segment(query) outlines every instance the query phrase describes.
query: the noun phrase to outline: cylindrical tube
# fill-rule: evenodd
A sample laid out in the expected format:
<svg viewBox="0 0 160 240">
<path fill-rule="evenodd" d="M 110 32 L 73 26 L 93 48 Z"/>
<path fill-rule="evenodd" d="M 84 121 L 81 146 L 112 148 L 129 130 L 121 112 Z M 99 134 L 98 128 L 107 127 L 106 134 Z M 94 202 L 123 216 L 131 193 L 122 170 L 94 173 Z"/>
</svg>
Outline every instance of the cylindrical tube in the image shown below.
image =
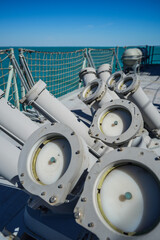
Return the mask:
<svg viewBox="0 0 160 240">
<path fill-rule="evenodd" d="M 156 129 L 160 129 L 160 115 L 156 108 L 153 105 L 147 96 L 144 92 L 142 88 L 139 85 L 139 87 L 133 94 L 129 95 L 128 99 L 132 101 L 138 106 L 142 113 L 144 120 L 148 126 L 151 130 Z"/>
<path fill-rule="evenodd" d="M 105 93 L 101 100 L 98 104 L 99 107 L 101 107 L 108 102 L 112 100 L 113 100 L 113 98 L 111 94 L 110 93 L 111 91 L 107 88 Z"/>
<path fill-rule="evenodd" d="M 109 64 L 104 64 L 100 66 L 97 71 L 98 75 L 98 77 L 104 81 L 106 83 L 109 78 L 111 75 L 111 65 Z M 111 99 L 114 100 L 119 98 L 115 92 L 110 90 L 110 89 L 107 90 L 108 94 L 109 96 L 110 94 Z"/>
<path fill-rule="evenodd" d="M 97 73 L 99 77 L 100 78 L 104 81 L 106 82 L 109 77 L 110 77 L 112 69 L 111 70 L 111 65 L 109 64 L 103 64 L 98 68 Z"/>
<path fill-rule="evenodd" d="M 50 94 L 48 90 L 45 89 L 46 85 L 43 81 L 39 80 L 34 86 L 27 94 L 26 96 L 27 102 L 35 101 L 38 105 L 39 105 L 48 113 L 60 122 L 65 124 L 71 128 L 78 134 L 83 138 L 84 138 L 88 145 L 91 147 L 94 145 L 94 139 L 91 138 L 88 133 L 88 127 L 83 123 L 78 121 L 75 115 L 64 105 L 57 99 L 52 95 Z"/>
<path fill-rule="evenodd" d="M 153 105 L 143 90 L 140 85 L 140 82 L 137 76 L 135 75 L 130 75 L 123 78 L 123 79 L 118 82 L 117 81 L 116 90 L 117 94 L 124 96 L 128 99 L 134 102 L 139 108 L 143 116 L 143 118 L 145 122 L 148 126 L 150 130 L 153 130 L 160 129 L 160 115 L 156 108 Z"/>
<path fill-rule="evenodd" d="M 10 103 L 5 100 L 6 99 L 2 98 L 0 100 L 0 125 L 6 129 L 14 135 L 24 142 L 25 142 L 28 137 L 37 129 L 38 129 L 38 125 L 37 124 L 33 122 L 16 108 Z"/>
<path fill-rule="evenodd" d="M 93 80 L 95 80 L 97 78 L 96 75 L 96 71 L 95 69 L 91 67 L 87 67 L 87 68 L 82 69 L 79 74 L 80 79 L 83 81 L 84 86 L 85 86 L 90 82 Z"/>
<path fill-rule="evenodd" d="M 18 161 L 20 153 L 20 150 L 14 145 L 5 138 L 4 137 L 0 135 L 0 171 L 0 175 L 2 176 L 9 181 L 12 182 L 12 179 L 16 176 L 18 175 Z"/>
</svg>

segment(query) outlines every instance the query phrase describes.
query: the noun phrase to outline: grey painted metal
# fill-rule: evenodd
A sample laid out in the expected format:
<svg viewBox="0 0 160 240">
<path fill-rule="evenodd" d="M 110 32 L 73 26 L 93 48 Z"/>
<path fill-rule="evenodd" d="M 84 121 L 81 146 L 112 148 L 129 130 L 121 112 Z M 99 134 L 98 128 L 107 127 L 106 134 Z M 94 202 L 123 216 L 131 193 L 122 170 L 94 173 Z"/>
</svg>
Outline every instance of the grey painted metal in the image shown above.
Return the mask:
<svg viewBox="0 0 160 240">
<path fill-rule="evenodd" d="M 18 169 L 19 177 L 24 188 L 30 193 L 38 196 L 44 200 L 48 205 L 55 206 L 64 203 L 68 194 L 69 194 L 79 179 L 82 174 L 89 166 L 89 158 L 90 154 L 89 154 L 87 146 L 82 138 L 78 137 L 73 131 L 73 130 L 69 128 L 65 125 L 60 123 L 55 123 L 53 124 L 47 124 L 35 131 L 25 144 L 21 152 L 19 160 Z M 31 169 L 33 153 L 41 144 L 44 140 L 58 136 L 64 137 L 69 143 L 71 148 L 71 157 L 69 166 L 65 173 L 55 182 L 49 185 L 43 185 L 36 181 L 34 177 Z M 93 162 L 92 166 L 94 164 L 94 160 Z"/>
<path fill-rule="evenodd" d="M 20 101 L 19 97 L 19 93 L 17 83 L 16 71 L 14 68 L 13 75 L 13 80 L 15 95 L 15 105 L 20 111 L 20 105 L 19 101 Z"/>
<path fill-rule="evenodd" d="M 12 182 L 12 179 L 16 176 L 18 175 L 18 161 L 20 153 L 20 150 L 14 145 L 10 142 L 3 136 L 0 135 L 0 171 L 0 175 L 2 176 L 9 181 Z"/>
<path fill-rule="evenodd" d="M 51 122 L 60 122 L 56 119 L 42 108 L 39 104 L 34 101 L 31 101 L 30 104 L 37 110 L 36 113 L 38 111 L 40 113 L 47 119 Z"/>
<path fill-rule="evenodd" d="M 153 229 L 146 233 L 144 232 L 143 234 L 134 236 L 130 236 L 122 234 L 114 230 L 104 219 L 99 209 L 96 197 L 98 191 L 97 186 L 98 188 L 98 183 L 103 173 L 108 171 L 114 167 L 125 164 L 131 164 L 142 167 L 152 174 L 157 180 L 158 186 L 160 182 L 160 169 L 158 159 L 160 158 L 154 153 L 149 151 L 142 148 L 137 148 L 131 147 L 133 148 L 127 147 L 129 148 L 122 148 L 112 151 L 109 153 L 102 156 L 93 167 L 89 173 L 85 183 L 84 189 L 78 202 L 74 210 L 75 214 L 79 213 L 79 218 L 76 219 L 76 222 L 85 228 L 97 235 L 100 240 L 128 240 L 126 239 L 132 240 L 136 239 L 137 240 L 149 240 L 153 239 L 155 240 L 159 240 L 160 222 L 158 222 L 156 226 L 153 227 Z M 85 199 L 85 201 L 82 200 Z"/>
<path fill-rule="evenodd" d="M 112 70 L 111 65 L 109 64 L 103 64 L 98 68 L 97 73 L 100 79 L 101 78 L 105 83 L 106 85 L 107 81 L 110 77 Z M 109 95 L 110 95 L 112 100 L 114 99 L 118 99 L 118 98 L 117 94 L 113 91 L 110 91 L 110 89 L 107 90 L 108 94 Z M 103 104 L 102 102 L 101 105 Z"/>
<path fill-rule="evenodd" d="M 92 49 L 89 49 L 88 52 L 88 57 L 91 68 L 92 66 L 95 70 L 95 67 L 96 69 L 95 64 L 92 57 L 91 53 Z"/>
<path fill-rule="evenodd" d="M 107 79 L 107 85 L 109 89 L 113 91 L 114 90 L 115 90 L 116 83 L 122 78 L 123 79 L 125 75 L 123 71 L 119 71 L 114 73 Z"/>
<path fill-rule="evenodd" d="M 141 113 L 136 105 L 132 102 L 120 99 L 116 99 L 118 100 L 112 100 L 104 105 L 104 106 L 97 111 L 93 119 L 93 121 L 89 132 L 92 137 L 99 139 L 100 139 L 105 143 L 114 146 L 126 143 L 127 142 L 131 139 L 136 136 L 143 127 L 143 121 Z M 104 114 L 110 111 L 117 110 L 119 110 L 117 109 L 127 111 L 131 117 L 131 122 L 129 128 L 119 136 L 106 136 L 100 129 L 100 120 Z"/>
<path fill-rule="evenodd" d="M 79 97 L 85 104 L 89 104 L 93 102 L 94 101 L 100 101 L 104 95 L 106 91 L 106 86 L 104 82 L 104 81 L 101 80 L 103 79 L 95 79 L 93 80 L 87 84 L 85 88 L 84 87 L 82 91 L 79 95 Z M 93 93 L 92 91 L 93 88 Z"/>
<path fill-rule="evenodd" d="M 14 54 L 13 52 L 10 56 L 11 62 L 14 68 L 15 68 L 18 75 L 26 91 L 29 91 L 30 87 L 29 86 L 26 82 L 25 78 L 20 68 L 14 55 Z"/>
<path fill-rule="evenodd" d="M 94 144 L 94 140 L 89 136 L 88 131 L 88 127 L 83 123 L 78 121 L 78 120 L 74 114 L 64 105 L 56 98 L 52 95 L 51 95 L 49 91 L 45 89 L 46 85 L 43 81 L 39 80 L 34 86 L 26 95 L 24 101 L 25 102 L 29 104 L 33 101 L 34 101 L 51 116 L 58 121 L 65 124 L 70 127 L 87 142 L 87 146 L 88 144 L 91 148 Z"/>
<path fill-rule="evenodd" d="M 16 136 L 18 138 L 23 142 L 25 142 L 30 135 L 39 127 L 36 123 L 33 122 L 21 112 L 14 106 L 9 102 L 8 102 L 3 98 L 1 98 L 0 101 L 0 125 L 5 129 L 11 133 L 11 134 Z"/>
<path fill-rule="evenodd" d="M 20 63 L 23 69 L 24 74 L 25 73 L 27 80 L 28 84 L 30 87 L 31 89 L 33 87 L 35 83 L 33 79 L 33 77 L 28 67 L 28 65 L 23 55 L 24 54 L 19 54 L 19 57 Z"/>
<path fill-rule="evenodd" d="M 83 83 L 85 87 L 88 83 L 97 78 L 96 76 L 96 72 L 95 68 L 91 67 L 86 67 L 88 68 L 81 68 L 83 69 L 79 72 L 79 76 L 80 78 L 83 82 Z"/>
<path fill-rule="evenodd" d="M 143 90 L 140 85 L 140 77 L 136 75 L 130 75 L 121 80 L 117 83 L 116 90 L 117 94 L 125 96 L 127 99 L 133 101 L 139 108 L 143 116 L 143 118 L 145 122 L 148 126 L 150 130 L 154 131 L 157 137 L 160 137 L 160 115 L 159 113 Z M 123 85 L 125 86 L 123 89 Z"/>
<path fill-rule="evenodd" d="M 100 78 L 103 80 L 107 80 L 110 75 L 112 71 L 112 68 L 110 64 L 102 64 L 97 70 L 97 74 L 99 77 Z"/>
<path fill-rule="evenodd" d="M 138 88 L 140 84 L 140 79 L 139 81 L 138 75 L 135 75 L 131 74 L 129 75 L 128 75 L 120 79 L 119 80 L 116 84 L 115 86 L 115 90 L 118 95 L 120 95 L 120 97 L 126 96 L 127 94 L 131 94 L 131 93 L 136 91 Z"/>
<path fill-rule="evenodd" d="M 126 49 L 123 54 L 122 57 L 123 64 L 127 66 L 131 66 L 131 67 L 138 63 L 140 63 L 142 58 L 142 53 L 140 49 L 136 48 L 128 48 L 130 49 Z"/>
<path fill-rule="evenodd" d="M 13 67 L 11 64 L 9 67 L 9 71 L 7 85 L 5 94 L 5 98 L 8 102 L 10 90 L 13 77 Z"/>
<path fill-rule="evenodd" d="M 11 138 L 21 145 L 24 145 L 24 141 L 23 141 L 14 134 L 7 129 L 1 125 L 0 126 L 0 130 L 1 130 Z"/>
</svg>

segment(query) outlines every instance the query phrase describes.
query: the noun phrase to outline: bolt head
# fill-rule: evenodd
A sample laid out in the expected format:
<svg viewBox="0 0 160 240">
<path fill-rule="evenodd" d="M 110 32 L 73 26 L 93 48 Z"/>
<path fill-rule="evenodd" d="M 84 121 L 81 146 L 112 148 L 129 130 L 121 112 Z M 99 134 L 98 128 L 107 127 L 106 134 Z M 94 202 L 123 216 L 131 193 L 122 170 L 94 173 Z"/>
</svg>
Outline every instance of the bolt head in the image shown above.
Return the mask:
<svg viewBox="0 0 160 240">
<path fill-rule="evenodd" d="M 75 220 L 76 219 L 80 219 L 82 215 L 80 211 L 78 211 L 74 213 Z"/>
<path fill-rule="evenodd" d="M 55 203 L 57 200 L 56 196 L 52 196 L 49 200 L 50 203 Z"/>
</svg>

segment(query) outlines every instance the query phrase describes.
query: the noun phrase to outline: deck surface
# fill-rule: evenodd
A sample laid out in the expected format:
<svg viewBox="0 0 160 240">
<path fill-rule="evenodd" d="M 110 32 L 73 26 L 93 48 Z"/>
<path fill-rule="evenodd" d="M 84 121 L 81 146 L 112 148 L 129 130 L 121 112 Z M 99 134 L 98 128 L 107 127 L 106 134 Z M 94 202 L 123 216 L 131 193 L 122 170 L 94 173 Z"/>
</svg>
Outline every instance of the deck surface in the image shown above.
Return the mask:
<svg viewBox="0 0 160 240">
<path fill-rule="evenodd" d="M 0 232 L 5 228 L 11 232 L 17 234 L 22 235 L 24 230 L 23 221 L 23 215 L 24 207 L 27 203 L 28 195 L 22 191 L 18 190 L 2 178 L 0 178 Z M 140 75 L 141 82 L 141 86 L 150 99 L 159 111 L 160 113 L 160 65 L 153 66 L 149 66 L 144 68 Z M 90 109 L 76 96 L 81 90 L 79 89 L 60 98 L 61 102 L 65 104 L 66 106 L 78 116 L 89 126 L 92 119 L 92 115 Z M 0 234 L 0 239 L 2 239 L 1 236 Z"/>
</svg>

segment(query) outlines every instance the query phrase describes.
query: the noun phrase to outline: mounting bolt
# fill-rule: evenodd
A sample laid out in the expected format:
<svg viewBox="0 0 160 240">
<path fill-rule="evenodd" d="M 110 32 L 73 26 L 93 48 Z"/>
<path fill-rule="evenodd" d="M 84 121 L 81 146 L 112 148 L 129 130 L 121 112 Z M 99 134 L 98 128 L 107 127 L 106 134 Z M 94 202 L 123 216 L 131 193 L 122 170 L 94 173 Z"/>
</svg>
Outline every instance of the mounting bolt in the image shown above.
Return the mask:
<svg viewBox="0 0 160 240">
<path fill-rule="evenodd" d="M 84 197 L 82 198 L 81 199 L 82 202 L 86 202 L 88 200 Z"/>
<path fill-rule="evenodd" d="M 94 223 L 92 222 L 88 224 L 88 227 L 94 227 Z"/>
<path fill-rule="evenodd" d="M 43 192 L 42 191 L 41 196 L 43 196 L 47 193 Z"/>
<path fill-rule="evenodd" d="M 82 215 L 83 214 L 79 211 L 75 212 L 74 215 L 75 219 L 80 219 Z"/>
<path fill-rule="evenodd" d="M 119 151 L 123 151 L 123 148 L 118 148 L 117 150 Z"/>
<path fill-rule="evenodd" d="M 50 203 L 55 203 L 57 200 L 56 196 L 52 196 L 49 200 Z"/>
</svg>

